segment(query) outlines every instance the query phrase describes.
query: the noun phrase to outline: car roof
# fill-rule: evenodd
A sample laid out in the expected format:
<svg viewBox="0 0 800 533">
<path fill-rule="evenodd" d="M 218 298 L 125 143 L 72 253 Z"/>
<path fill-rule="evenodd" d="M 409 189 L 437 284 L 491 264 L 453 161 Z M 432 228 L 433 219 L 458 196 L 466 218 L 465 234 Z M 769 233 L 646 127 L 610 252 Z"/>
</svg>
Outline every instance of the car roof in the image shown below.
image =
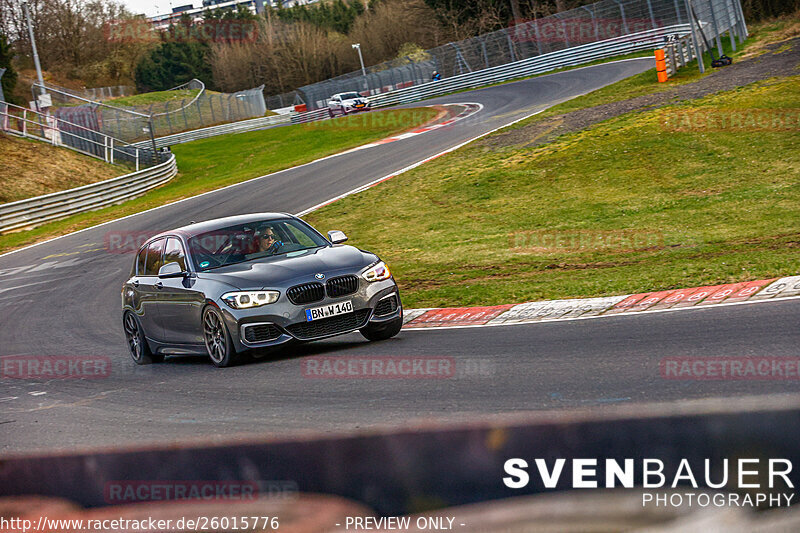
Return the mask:
<svg viewBox="0 0 800 533">
<path fill-rule="evenodd" d="M 187 238 L 200 234 L 220 229 L 239 224 L 245 224 L 250 222 L 254 222 L 283 219 L 294 216 L 287 213 L 282 213 L 273 212 L 269 213 L 257 213 L 213 219 L 197 223 L 193 223 L 171 230 L 163 232 L 150 239 L 150 241 L 163 236 L 179 234 Z"/>
</svg>

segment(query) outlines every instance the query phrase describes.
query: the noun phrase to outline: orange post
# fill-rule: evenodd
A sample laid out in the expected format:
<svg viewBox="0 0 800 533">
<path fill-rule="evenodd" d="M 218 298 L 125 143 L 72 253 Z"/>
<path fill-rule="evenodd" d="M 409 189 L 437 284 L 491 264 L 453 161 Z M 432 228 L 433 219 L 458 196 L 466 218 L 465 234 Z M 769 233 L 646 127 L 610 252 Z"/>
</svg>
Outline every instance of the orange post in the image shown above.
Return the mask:
<svg viewBox="0 0 800 533">
<path fill-rule="evenodd" d="M 655 52 L 656 64 L 657 78 L 659 83 L 662 83 L 668 81 L 668 76 L 667 71 L 665 49 L 656 49 Z"/>
</svg>

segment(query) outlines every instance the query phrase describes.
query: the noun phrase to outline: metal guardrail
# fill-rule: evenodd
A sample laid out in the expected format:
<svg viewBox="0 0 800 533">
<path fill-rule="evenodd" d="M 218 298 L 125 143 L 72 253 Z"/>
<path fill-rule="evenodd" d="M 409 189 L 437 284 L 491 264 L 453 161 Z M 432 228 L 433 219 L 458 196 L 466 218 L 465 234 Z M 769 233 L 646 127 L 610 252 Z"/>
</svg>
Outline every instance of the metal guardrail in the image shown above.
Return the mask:
<svg viewBox="0 0 800 533">
<path fill-rule="evenodd" d="M 155 139 L 156 148 L 161 148 L 177 144 L 184 143 L 220 135 L 260 130 L 284 124 L 288 124 L 291 120 L 291 115 L 275 115 L 222 124 L 161 137 Z M 142 141 L 137 143 L 133 143 L 133 146 L 144 147 L 150 146 L 150 141 Z"/>
<path fill-rule="evenodd" d="M 466 88 L 473 88 L 585 63 L 595 60 L 659 47 L 671 36 L 682 36 L 690 32 L 689 24 L 681 24 L 668 27 L 655 29 L 558 51 L 524 60 L 424 84 L 388 92 L 368 98 L 375 108 L 410 102 L 444 94 Z M 157 138 L 155 142 L 158 148 L 220 135 L 265 129 L 290 123 L 296 124 L 328 119 L 328 107 L 318 110 L 259 118 L 219 125 Z M 143 147 L 148 144 L 143 141 L 133 145 Z"/>
<path fill-rule="evenodd" d="M 671 36 L 682 36 L 690 33 L 690 27 L 687 23 L 630 34 L 615 38 L 574 47 L 491 68 L 463 74 L 441 80 L 384 93 L 370 98 L 373 107 L 380 107 L 411 102 L 464 89 L 474 88 L 586 63 L 596 60 L 655 48 L 662 44 Z"/>
<path fill-rule="evenodd" d="M 139 196 L 150 190 L 171 180 L 178 173 L 174 154 L 169 154 L 169 158 L 164 162 L 149 168 L 103 181 L 63 191 L 0 205 L 0 233 L 13 230 L 28 228 L 71 215 L 97 209 L 126 201 Z"/>
<path fill-rule="evenodd" d="M 90 128 L 30 109 L 0 101 L 0 132 L 26 138 L 33 138 L 60 147 L 64 147 L 101 160 L 111 164 L 128 163 L 134 166 L 136 171 L 163 161 L 161 154 L 154 154 L 151 143 L 134 146 Z"/>
<path fill-rule="evenodd" d="M 294 113 L 290 114 L 292 124 L 298 124 L 318 121 L 328 119 L 330 118 L 328 107 L 320 109 L 301 113 Z"/>
<path fill-rule="evenodd" d="M 665 51 L 666 67 L 667 76 L 671 77 L 675 75 L 678 69 L 685 66 L 696 58 L 696 54 L 692 44 L 691 35 L 682 37 L 670 41 L 662 47 Z"/>
</svg>

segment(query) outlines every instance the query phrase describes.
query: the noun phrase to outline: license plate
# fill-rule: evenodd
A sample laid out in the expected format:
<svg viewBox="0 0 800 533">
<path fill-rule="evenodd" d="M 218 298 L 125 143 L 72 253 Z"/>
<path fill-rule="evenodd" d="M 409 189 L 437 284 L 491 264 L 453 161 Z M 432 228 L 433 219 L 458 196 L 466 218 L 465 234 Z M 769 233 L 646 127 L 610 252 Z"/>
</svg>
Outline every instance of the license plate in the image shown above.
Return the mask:
<svg viewBox="0 0 800 533">
<path fill-rule="evenodd" d="M 307 322 L 353 312 L 352 301 L 345 301 L 334 304 L 308 309 L 305 310 Z"/>
<path fill-rule="evenodd" d="M 357 104 L 353 107 L 359 108 L 363 108 L 365 105 L 366 104 Z"/>
</svg>

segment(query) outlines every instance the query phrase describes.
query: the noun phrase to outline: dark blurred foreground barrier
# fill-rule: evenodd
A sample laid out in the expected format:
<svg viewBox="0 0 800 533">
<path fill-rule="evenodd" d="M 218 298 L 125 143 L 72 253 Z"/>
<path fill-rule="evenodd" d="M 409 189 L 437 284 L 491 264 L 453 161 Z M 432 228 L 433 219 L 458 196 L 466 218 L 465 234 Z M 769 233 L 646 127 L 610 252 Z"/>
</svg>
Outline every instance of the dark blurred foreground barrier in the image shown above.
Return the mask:
<svg viewBox="0 0 800 533">
<path fill-rule="evenodd" d="M 720 466 L 722 460 L 782 458 L 800 466 L 800 397 L 783 395 L 753 398 L 689 401 L 678 404 L 627 405 L 596 410 L 551 412 L 487 418 L 462 424 L 425 425 L 394 431 L 364 431 L 350 435 L 267 440 L 235 440 L 222 444 L 178 444 L 158 447 L 10 457 L 0 460 L 0 497 L 26 494 L 63 497 L 86 506 L 106 506 L 104 493 L 110 480 L 290 480 L 300 492 L 326 493 L 357 500 L 382 514 L 393 515 L 541 492 L 541 482 L 535 474 L 534 458 L 546 459 L 551 469 L 555 459 L 588 458 L 624 460 L 631 457 L 639 466 L 643 457 L 663 460 L 669 485 L 681 459 L 686 458 L 702 487 L 705 458 Z M 515 456 L 527 459 L 532 482 L 524 489 L 510 490 L 502 483 L 504 461 Z M 571 472 L 565 467 L 557 489 L 571 488 Z M 800 483 L 797 468 L 789 476 L 796 487 Z M 796 492 L 778 486 L 775 492 Z"/>
</svg>

